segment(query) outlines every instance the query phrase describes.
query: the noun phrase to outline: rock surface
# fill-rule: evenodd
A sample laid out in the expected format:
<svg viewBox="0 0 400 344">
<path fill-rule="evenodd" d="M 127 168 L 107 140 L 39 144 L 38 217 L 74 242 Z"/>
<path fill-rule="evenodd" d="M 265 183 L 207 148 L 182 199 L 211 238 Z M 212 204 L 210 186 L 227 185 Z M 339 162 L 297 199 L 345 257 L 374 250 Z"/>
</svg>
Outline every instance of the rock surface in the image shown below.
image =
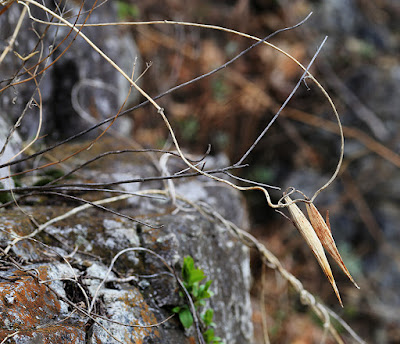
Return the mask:
<svg viewBox="0 0 400 344">
<path fill-rule="evenodd" d="M 227 343 L 250 343 L 252 338 L 249 253 L 247 248 L 215 217 L 207 209 L 217 210 L 227 219 L 241 226 L 246 224 L 246 215 L 240 196 L 231 190 L 198 177 L 194 179 L 175 181 L 178 209 L 165 194 L 153 194 L 153 198 L 134 196 L 105 206 L 146 223 L 139 224 L 117 215 L 91 207 L 53 222 L 31 240 L 21 240 L 8 251 L 13 260 L 7 259 L 0 274 L 1 340 L 9 336 L 8 343 L 119 343 L 197 343 L 194 329 L 185 332 L 176 317 L 158 326 L 150 327 L 170 316 L 173 307 L 182 303 L 175 278 L 166 267 L 165 263 L 180 273 L 184 257 L 190 255 L 212 283 L 210 289 L 216 294 L 206 302 L 214 311 L 215 333 Z M 25 214 L 16 207 L 0 212 L 0 245 L 4 250 L 16 236 L 28 235 L 36 228 L 26 215 L 30 214 L 36 223 L 41 225 L 70 211 L 80 205 L 67 199 L 44 195 L 30 197 L 21 207 Z M 135 154 L 119 154 L 100 159 L 81 170 L 72 183 L 118 180 L 159 174 L 156 168 Z M 125 188 L 139 192 L 151 189 L 161 192 L 163 184 L 157 181 L 147 183 L 126 184 Z M 110 150 L 115 144 L 104 141 L 79 157 L 84 160 L 101 150 Z M 93 320 L 84 314 L 95 296 L 93 312 L 102 316 Z M 97 194 L 87 193 L 78 197 L 91 200 L 109 197 L 108 193 Z M 112 259 L 124 249 L 128 249 L 115 262 L 113 269 L 108 272 Z M 180 169 L 178 160 L 171 159 L 168 165 L 169 169 Z M 179 195 L 190 198 L 187 203 L 179 199 Z M 66 154 L 67 149 L 63 149 L 53 154 Z M 150 250 L 162 257 L 164 262 L 157 256 L 145 250 Z M 218 161 L 211 161 L 210 167 L 218 165 Z M 210 206 L 202 206 L 202 202 L 207 202 Z"/>
</svg>

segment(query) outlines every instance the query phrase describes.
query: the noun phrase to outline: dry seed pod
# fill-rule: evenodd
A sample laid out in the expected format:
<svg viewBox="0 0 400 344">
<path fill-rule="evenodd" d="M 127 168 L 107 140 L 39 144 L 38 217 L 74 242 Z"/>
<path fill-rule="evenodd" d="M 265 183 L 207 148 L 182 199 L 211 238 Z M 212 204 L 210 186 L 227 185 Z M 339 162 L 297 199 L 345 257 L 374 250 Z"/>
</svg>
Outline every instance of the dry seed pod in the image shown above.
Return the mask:
<svg viewBox="0 0 400 344">
<path fill-rule="evenodd" d="M 322 216 L 317 209 L 312 203 L 306 203 L 306 207 L 311 224 L 323 246 L 337 263 L 352 282 L 359 290 L 359 287 L 352 277 L 345 265 L 339 253 L 332 235 L 331 230 L 329 223 L 328 216 L 327 217 L 327 222 L 325 222 Z"/>
<path fill-rule="evenodd" d="M 296 227 L 302 235 L 311 249 L 317 260 L 322 269 L 330 282 L 341 305 L 343 307 L 339 292 L 334 279 L 329 263 L 327 259 L 322 245 L 312 226 L 306 217 L 300 209 L 295 203 L 293 203 L 287 206 L 293 221 Z M 287 203 L 292 202 L 289 196 L 285 196 L 285 200 Z"/>
</svg>

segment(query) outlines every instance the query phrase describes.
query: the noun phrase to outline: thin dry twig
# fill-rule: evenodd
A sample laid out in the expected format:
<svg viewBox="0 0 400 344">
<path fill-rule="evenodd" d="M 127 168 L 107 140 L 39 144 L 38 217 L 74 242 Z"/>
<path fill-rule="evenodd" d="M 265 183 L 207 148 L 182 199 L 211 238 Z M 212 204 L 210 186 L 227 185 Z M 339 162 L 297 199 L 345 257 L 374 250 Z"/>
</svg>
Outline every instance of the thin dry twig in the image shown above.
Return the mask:
<svg viewBox="0 0 400 344">
<path fill-rule="evenodd" d="M 163 197 L 150 195 L 143 195 L 136 192 L 132 192 L 124 190 L 113 189 L 101 188 L 83 188 L 85 187 L 77 188 L 67 188 L 62 187 L 54 190 L 61 192 L 79 193 L 86 192 L 104 192 L 114 194 L 122 194 L 140 197 L 151 198 L 163 201 L 167 201 L 168 199 Z M 29 192 L 20 196 L 16 198 L 17 202 L 22 199 L 34 196 L 46 194 L 46 191 L 42 192 Z M 16 203 L 14 199 L 11 201 L 7 202 L 0 205 L 0 209 L 2 208 L 6 208 L 11 205 Z"/>
<path fill-rule="evenodd" d="M 2 344 L 6 343 L 8 339 L 10 339 L 15 336 L 19 333 L 20 333 L 19 329 L 18 331 L 16 331 L 8 335 L 2 340 L 0 344 Z"/>
<path fill-rule="evenodd" d="M 149 148 L 145 149 L 127 149 L 112 151 L 105 152 L 100 154 L 93 158 L 81 164 L 70 171 L 64 175 L 50 182 L 48 185 L 51 185 L 57 183 L 73 174 L 77 171 L 90 164 L 104 157 L 111 155 L 115 155 L 127 153 L 150 153 L 148 152 L 158 153 L 169 154 L 177 157 L 181 157 L 177 153 L 165 150 Z M 200 160 L 190 160 L 196 162 L 202 161 L 205 157 L 204 155 Z"/>
<path fill-rule="evenodd" d="M 15 193 L 37 191 L 53 191 L 57 190 L 61 191 L 66 190 L 71 190 L 73 187 L 75 191 L 84 190 L 91 188 L 95 191 L 97 188 L 108 187 L 131 183 L 143 183 L 153 181 L 159 181 L 171 179 L 175 179 L 191 177 L 198 176 L 203 173 L 197 172 L 191 172 L 193 173 L 176 174 L 165 176 L 143 177 L 121 180 L 113 182 L 103 183 L 75 183 L 56 185 L 51 185 L 47 184 L 42 186 L 16 187 L 11 190 Z M 244 167 L 248 165 L 243 165 L 241 166 L 230 166 L 222 168 L 209 170 L 204 171 L 208 174 L 222 174 L 228 171 Z M 0 189 L 0 193 L 10 192 L 11 189 Z M 15 176 L 16 174 L 11 175 Z"/>
<path fill-rule="evenodd" d="M 55 195 L 71 199 L 88 204 L 92 205 L 94 207 L 105 211 L 118 216 L 125 218 L 129 220 L 148 227 L 153 228 L 160 228 L 163 226 L 154 225 L 156 224 L 151 224 L 141 221 L 130 216 L 116 211 L 112 209 L 103 206 L 94 202 L 89 201 L 82 198 L 66 194 L 57 192 L 47 191 L 49 192 L 45 192 L 46 194 Z M 131 192 L 128 196 L 132 196 Z"/>
<path fill-rule="evenodd" d="M 90 313 L 94 316 L 99 319 L 105 320 L 105 321 L 119 325 L 126 327 L 143 328 L 151 328 L 158 327 L 164 324 L 170 320 L 176 315 L 175 313 L 170 315 L 166 318 L 156 323 L 148 325 L 128 324 L 124 324 L 124 323 L 109 319 L 103 316 L 96 314 Z"/>
</svg>

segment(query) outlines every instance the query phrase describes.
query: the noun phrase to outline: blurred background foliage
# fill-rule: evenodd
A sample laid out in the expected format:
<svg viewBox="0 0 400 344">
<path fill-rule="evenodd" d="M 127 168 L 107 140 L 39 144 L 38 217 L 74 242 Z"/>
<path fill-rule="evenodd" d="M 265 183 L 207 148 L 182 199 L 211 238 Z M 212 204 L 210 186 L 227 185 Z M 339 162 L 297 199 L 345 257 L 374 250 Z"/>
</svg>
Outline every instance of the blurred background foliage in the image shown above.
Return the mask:
<svg viewBox="0 0 400 344">
<path fill-rule="evenodd" d="M 278 256 L 284 266 L 302 281 L 306 287 L 334 309 L 368 342 L 383 343 L 400 343 L 400 258 L 399 254 L 400 190 L 400 123 L 399 119 L 400 99 L 400 3 L 395 0 L 296 0 L 292 1 L 282 0 L 192 0 L 189 5 L 182 0 L 118 1 L 120 20 L 150 21 L 167 19 L 220 25 L 260 37 L 298 22 L 313 10 L 313 16 L 301 27 L 275 36 L 271 41 L 306 65 L 325 35 L 330 37 L 311 71 L 328 91 L 337 106 L 344 126 L 346 141 L 344 165 L 336 182 L 317 198 L 316 205 L 324 212 L 329 209 L 333 234 L 347 266 L 361 287 L 358 292 L 335 266 L 334 272 L 346 306 L 341 309 L 329 285 L 309 250 L 290 222 L 266 206 L 263 196 L 258 193 L 246 193 L 251 223 L 250 231 Z M 302 72 L 291 60 L 269 47 L 258 46 L 227 68 L 214 75 L 175 92 L 159 101 L 171 120 L 182 145 L 189 151 L 203 154 L 209 144 L 213 145 L 211 154 L 225 153 L 234 164 L 243 155 L 270 120 L 291 91 Z M 338 161 L 340 141 L 330 106 L 317 87 L 306 80 L 277 121 L 245 162 L 251 166 L 237 172 L 242 177 L 283 187 L 294 186 L 311 196 L 332 174 Z M 140 81 L 143 88 L 155 95 L 217 67 L 253 43 L 236 35 L 192 27 L 164 25 L 130 27 L 144 61 L 153 63 Z M 266 307 L 271 340 L 275 343 L 319 343 L 323 330 L 316 319 L 301 304 L 297 296 L 279 276 L 267 270 L 265 286 L 265 305 L 259 304 L 261 263 L 254 257 L 252 265 L 254 279 L 253 290 L 254 321 L 257 343 L 261 343 L 261 307 Z M 167 131 L 160 119 L 146 107 L 131 113 L 135 123 L 133 132 L 134 138 L 146 145 L 160 147 L 169 142 Z M 281 196 L 274 193 L 275 200 Z"/>
</svg>

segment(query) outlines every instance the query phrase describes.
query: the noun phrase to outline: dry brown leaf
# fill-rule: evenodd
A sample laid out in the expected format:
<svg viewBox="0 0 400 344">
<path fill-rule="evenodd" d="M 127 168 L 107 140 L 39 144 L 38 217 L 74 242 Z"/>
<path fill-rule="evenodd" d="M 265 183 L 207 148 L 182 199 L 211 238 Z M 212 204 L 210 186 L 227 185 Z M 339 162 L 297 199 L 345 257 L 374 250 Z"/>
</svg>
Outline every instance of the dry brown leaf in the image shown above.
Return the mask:
<svg viewBox="0 0 400 344">
<path fill-rule="evenodd" d="M 327 213 L 327 222 L 325 222 L 322 216 L 317 209 L 314 204 L 310 203 L 306 203 L 306 207 L 311 224 L 323 246 L 333 258 L 356 287 L 360 289 L 359 287 L 352 277 L 345 265 L 339 253 L 332 235 L 329 220 Z"/>
<path fill-rule="evenodd" d="M 311 249 L 315 256 L 319 264 L 330 282 L 341 305 L 343 308 L 343 304 L 330 267 L 329 263 L 327 259 L 321 242 L 313 228 L 311 224 L 303 213 L 298 206 L 294 203 L 287 206 L 293 221 L 296 227 L 302 235 Z M 292 202 L 289 196 L 285 196 L 285 201 L 288 203 Z"/>
</svg>

